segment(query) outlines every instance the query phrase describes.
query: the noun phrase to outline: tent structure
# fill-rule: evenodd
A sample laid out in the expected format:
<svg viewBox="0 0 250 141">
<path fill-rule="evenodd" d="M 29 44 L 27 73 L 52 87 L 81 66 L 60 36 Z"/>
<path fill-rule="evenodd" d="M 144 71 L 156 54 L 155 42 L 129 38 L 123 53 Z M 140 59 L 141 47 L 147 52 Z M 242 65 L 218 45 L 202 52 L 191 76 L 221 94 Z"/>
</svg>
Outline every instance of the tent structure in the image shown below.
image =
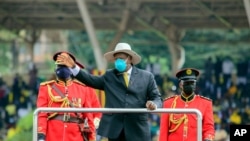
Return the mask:
<svg viewBox="0 0 250 141">
<path fill-rule="evenodd" d="M 106 64 L 99 56 L 102 56 L 97 38 L 96 39 L 95 30 L 115 30 L 117 33 L 107 50 L 113 50 L 114 46 L 121 38 L 124 33 L 128 30 L 134 31 L 139 30 L 153 30 L 160 35 L 168 38 L 168 44 L 171 54 L 177 55 L 172 57 L 172 60 L 177 60 L 171 63 L 176 64 L 181 61 L 182 50 L 180 46 L 178 46 L 181 36 L 180 29 L 209 28 L 224 28 L 229 29 L 250 28 L 250 0 L 0 0 L 0 28 L 15 29 L 30 29 L 34 30 L 49 29 L 67 29 L 86 30 L 89 36 L 94 51 L 96 63 L 99 69 L 105 68 Z M 173 65 L 175 72 L 177 68 Z"/>
<path fill-rule="evenodd" d="M 240 28 L 249 27 L 249 22 L 250 0 L 0 0 L 0 19 L 1 27 L 12 29 L 28 28 L 49 29 L 82 29 L 87 28 L 82 20 L 89 20 L 83 14 L 87 14 L 93 22 L 93 26 L 97 29 L 111 29 L 116 30 L 121 26 L 125 26 L 128 28 L 135 30 L 142 30 L 148 27 L 143 24 L 148 24 L 157 28 L 163 31 L 165 26 L 170 23 L 182 28 Z M 88 11 L 88 13 L 82 13 L 81 8 L 84 12 Z"/>
</svg>

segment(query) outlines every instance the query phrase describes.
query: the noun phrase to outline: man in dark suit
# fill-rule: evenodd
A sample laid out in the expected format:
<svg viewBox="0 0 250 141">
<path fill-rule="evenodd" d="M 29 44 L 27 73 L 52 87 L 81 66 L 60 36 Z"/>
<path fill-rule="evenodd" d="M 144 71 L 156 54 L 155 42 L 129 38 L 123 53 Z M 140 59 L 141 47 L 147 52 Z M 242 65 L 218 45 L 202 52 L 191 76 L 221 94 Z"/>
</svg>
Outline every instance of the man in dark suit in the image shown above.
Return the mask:
<svg viewBox="0 0 250 141">
<path fill-rule="evenodd" d="M 154 110 L 162 107 L 162 100 L 161 95 L 156 84 L 153 74 L 147 71 L 140 69 L 134 66 L 141 61 L 141 57 L 135 52 L 131 48 L 129 44 L 125 43 L 117 43 L 115 50 L 104 54 L 104 57 L 110 62 L 114 62 L 115 68 L 106 71 L 104 75 L 100 76 L 95 76 L 90 74 L 83 71 L 77 66 L 69 55 L 58 55 L 57 61 L 69 67 L 74 75 L 76 79 L 91 87 L 105 91 L 105 100 L 106 98 L 105 108 L 146 108 L 150 110 Z M 111 113 L 104 113 L 101 119 L 99 128 L 98 129 L 98 134 L 102 136 L 106 137 L 111 141 L 151 141 L 150 132 L 150 126 L 148 122 L 148 114 L 144 113 L 121 113 L 117 114 Z"/>
</svg>

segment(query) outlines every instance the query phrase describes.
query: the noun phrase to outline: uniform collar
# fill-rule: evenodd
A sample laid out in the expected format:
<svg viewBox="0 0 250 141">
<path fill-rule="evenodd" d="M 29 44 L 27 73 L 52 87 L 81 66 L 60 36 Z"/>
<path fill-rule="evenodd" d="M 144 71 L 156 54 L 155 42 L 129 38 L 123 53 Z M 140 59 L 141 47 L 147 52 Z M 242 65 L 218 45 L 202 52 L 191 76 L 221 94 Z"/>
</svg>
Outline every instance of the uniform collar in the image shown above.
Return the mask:
<svg viewBox="0 0 250 141">
<path fill-rule="evenodd" d="M 68 86 L 72 84 L 73 80 L 72 82 L 72 79 L 70 79 L 65 82 L 61 80 L 57 79 L 57 84 L 64 86 Z"/>
<path fill-rule="evenodd" d="M 191 96 L 185 97 L 182 93 L 181 95 L 181 99 L 186 102 L 188 102 L 192 100 L 194 98 L 195 94 L 194 93 L 190 95 Z"/>
</svg>

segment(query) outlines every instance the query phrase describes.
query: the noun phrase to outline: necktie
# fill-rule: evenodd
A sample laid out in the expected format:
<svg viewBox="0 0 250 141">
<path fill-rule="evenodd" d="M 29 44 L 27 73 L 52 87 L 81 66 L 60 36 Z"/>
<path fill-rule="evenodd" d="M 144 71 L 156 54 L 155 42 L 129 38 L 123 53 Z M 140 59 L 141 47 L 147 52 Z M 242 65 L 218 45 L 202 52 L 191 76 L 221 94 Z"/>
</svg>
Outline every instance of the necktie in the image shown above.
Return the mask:
<svg viewBox="0 0 250 141">
<path fill-rule="evenodd" d="M 125 72 L 123 73 L 123 77 L 125 81 L 126 86 L 128 87 L 129 82 L 128 78 L 128 74 L 129 73 Z"/>
</svg>

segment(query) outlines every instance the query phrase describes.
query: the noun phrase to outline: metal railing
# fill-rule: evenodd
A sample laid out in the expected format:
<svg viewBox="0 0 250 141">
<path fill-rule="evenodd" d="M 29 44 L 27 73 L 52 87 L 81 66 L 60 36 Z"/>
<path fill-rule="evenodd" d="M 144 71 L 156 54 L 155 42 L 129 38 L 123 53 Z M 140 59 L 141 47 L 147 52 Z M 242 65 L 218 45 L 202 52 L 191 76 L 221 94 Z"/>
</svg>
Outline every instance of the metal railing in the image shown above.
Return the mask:
<svg viewBox="0 0 250 141">
<path fill-rule="evenodd" d="M 98 112 L 105 113 L 183 113 L 196 114 L 197 116 L 197 141 L 202 141 L 202 116 L 201 112 L 197 109 L 175 108 L 176 109 L 168 108 L 159 108 L 155 110 L 151 111 L 144 108 L 127 108 L 129 109 L 123 108 L 38 108 L 34 111 L 33 116 L 33 141 L 37 141 L 37 137 L 38 119 L 38 113 L 41 112 L 87 112 L 94 113 Z"/>
</svg>

